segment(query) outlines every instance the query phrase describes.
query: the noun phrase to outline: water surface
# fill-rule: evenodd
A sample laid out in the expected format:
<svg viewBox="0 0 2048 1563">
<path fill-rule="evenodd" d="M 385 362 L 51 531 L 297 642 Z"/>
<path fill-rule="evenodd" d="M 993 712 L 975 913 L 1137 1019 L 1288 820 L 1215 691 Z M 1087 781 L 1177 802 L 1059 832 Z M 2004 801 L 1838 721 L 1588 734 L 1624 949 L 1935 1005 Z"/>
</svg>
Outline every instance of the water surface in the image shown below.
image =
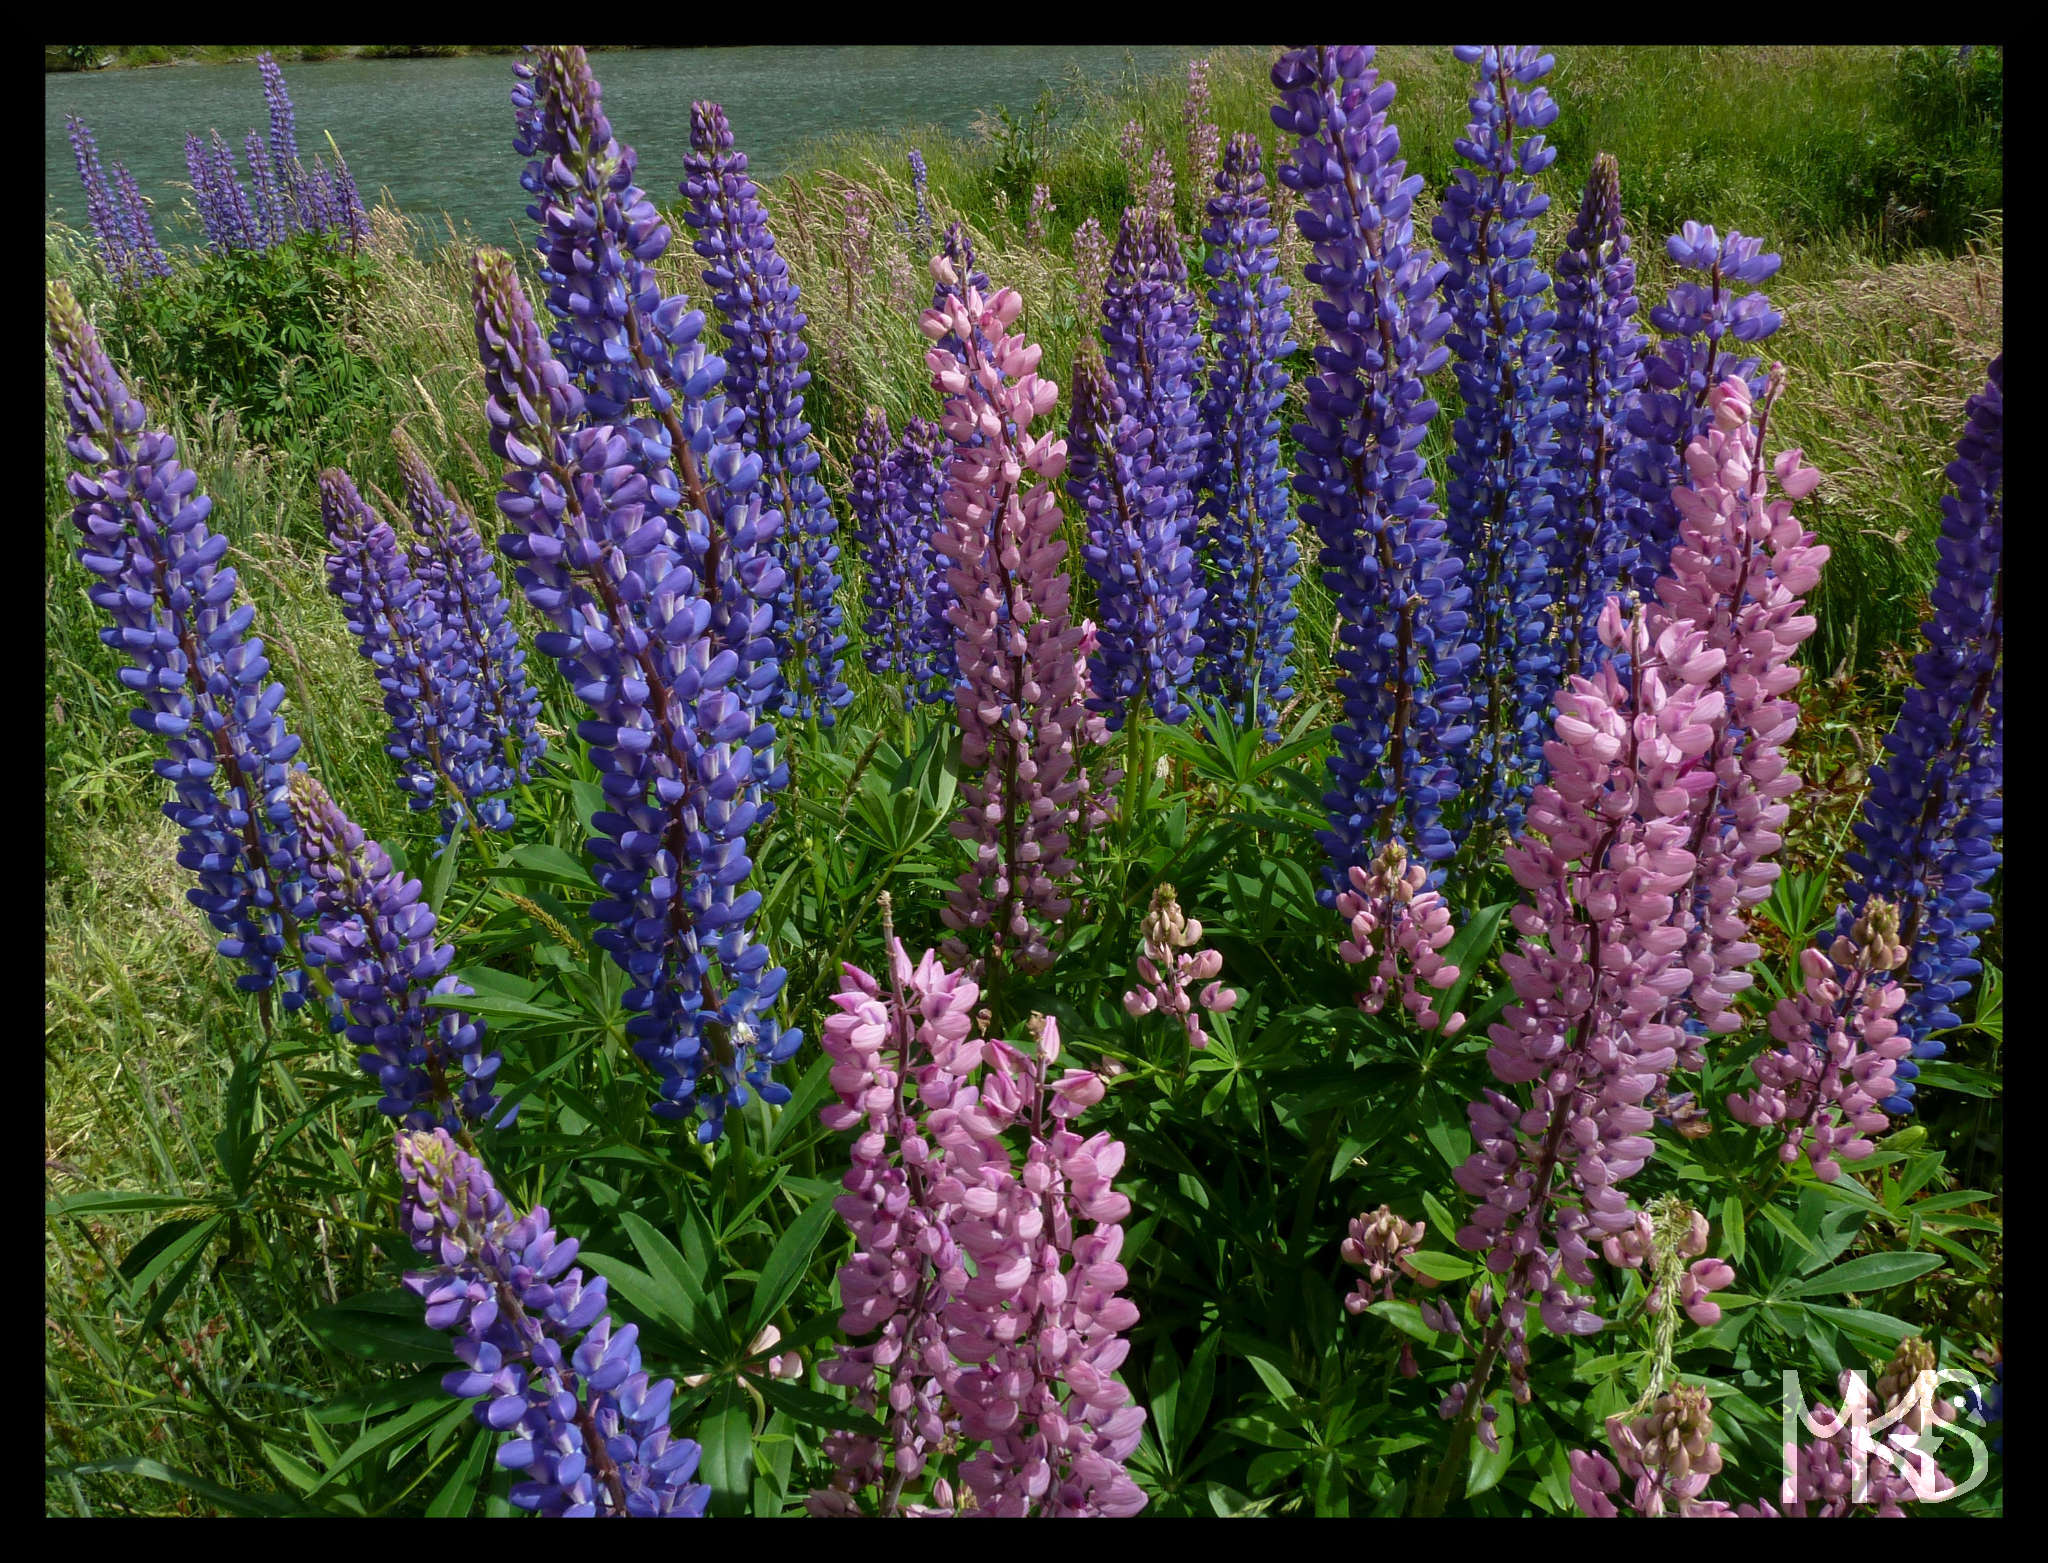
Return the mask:
<svg viewBox="0 0 2048 1563">
<path fill-rule="evenodd" d="M 1191 47 L 1042 46 L 972 48 L 905 46 L 776 46 L 601 52 L 592 57 L 615 134 L 640 153 L 638 182 L 666 202 L 681 177 L 693 99 L 720 101 L 758 178 L 773 179 L 795 161 L 810 138 L 846 131 L 901 132 L 927 126 L 959 135 L 999 105 L 1019 115 L 1070 69 L 1104 82 L 1133 66 L 1143 75 L 1163 71 L 1195 51 Z M 383 191 L 416 219 L 444 212 L 485 242 L 525 242 L 524 194 L 517 185 L 521 161 L 511 148 L 510 55 L 417 60 L 344 59 L 286 66 L 302 157 L 326 151 L 326 131 L 339 143 L 368 201 Z M 257 68 L 251 65 L 173 67 L 45 75 L 45 214 L 83 227 L 81 192 L 64 126 L 67 113 L 83 116 L 96 134 L 103 166 L 123 161 L 154 204 L 164 243 L 196 239 L 184 158 L 184 136 L 219 128 L 245 166 L 243 138 L 268 124 Z"/>
</svg>

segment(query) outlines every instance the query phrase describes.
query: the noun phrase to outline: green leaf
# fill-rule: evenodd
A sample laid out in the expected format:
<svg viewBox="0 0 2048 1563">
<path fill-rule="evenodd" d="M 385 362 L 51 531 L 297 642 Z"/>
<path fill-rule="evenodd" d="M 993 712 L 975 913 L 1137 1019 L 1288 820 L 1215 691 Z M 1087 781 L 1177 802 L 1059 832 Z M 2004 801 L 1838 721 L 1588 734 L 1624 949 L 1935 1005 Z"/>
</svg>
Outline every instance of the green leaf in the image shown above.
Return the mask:
<svg viewBox="0 0 2048 1563">
<path fill-rule="evenodd" d="M 559 884 L 594 890 L 598 887 L 583 859 L 557 846 L 546 843 L 529 843 L 512 848 L 502 863 L 479 871 L 485 877 L 515 877 L 531 882 Z"/>
<path fill-rule="evenodd" d="M 492 1458 L 500 1436 L 493 1428 L 478 1427 L 467 1451 L 426 1509 L 428 1518 L 466 1518 L 480 1489 L 485 1483 L 493 1462 Z"/>
<path fill-rule="evenodd" d="M 1477 1267 L 1472 1261 L 1448 1253 L 1435 1251 L 1417 1251 L 1406 1256 L 1406 1264 L 1418 1273 L 1440 1282 L 1461 1280 L 1473 1274 Z"/>
<path fill-rule="evenodd" d="M 729 1379 L 714 1392 L 707 1414 L 698 1420 L 694 1434 L 703 1451 L 699 1477 L 711 1487 L 710 1512 L 715 1515 L 737 1515 L 744 1512 L 751 1485 L 752 1467 L 751 1450 L 752 1412 L 744 1389 Z"/>
<path fill-rule="evenodd" d="M 662 1316 L 689 1334 L 694 1332 L 707 1305 L 698 1272 L 669 1239 L 636 1213 L 624 1212 L 619 1219 L 647 1268 L 647 1274 L 660 1301 Z"/>
<path fill-rule="evenodd" d="M 801 1281 L 813 1254 L 836 1213 L 831 1199 L 818 1198 L 784 1231 L 761 1270 L 741 1339 L 751 1342 L 782 1306 Z"/>
<path fill-rule="evenodd" d="M 47 1202 L 45 1208 L 46 1218 L 94 1216 L 121 1213 L 143 1213 L 193 1209 L 206 1203 L 203 1198 L 174 1194 L 115 1191 L 100 1191 L 71 1195 Z"/>
<path fill-rule="evenodd" d="M 409 1292 L 395 1290 L 350 1298 L 307 1315 L 303 1321 L 307 1329 L 328 1348 L 363 1360 L 407 1363 L 445 1361 L 453 1358 L 446 1335 L 428 1328 L 421 1320 L 422 1301 Z"/>
<path fill-rule="evenodd" d="M 766 1403 L 806 1426 L 836 1428 L 872 1426 L 872 1416 L 857 1411 L 846 1402 L 804 1387 L 800 1384 L 759 1375 L 750 1377 L 752 1384 L 761 1394 Z"/>
<path fill-rule="evenodd" d="M 1874 1310 L 1839 1307 L 1808 1302 L 1794 1305 L 1851 1333 L 1859 1333 L 1894 1345 L 1922 1331 L 1923 1327 Z"/>
<path fill-rule="evenodd" d="M 1383 1300 L 1372 1303 L 1366 1311 L 1385 1320 L 1403 1333 L 1417 1340 L 1433 1343 L 1438 1339 L 1438 1334 L 1422 1321 L 1419 1306 L 1413 1302 L 1398 1300 Z"/>
<path fill-rule="evenodd" d="M 1945 1262 L 1941 1256 L 1917 1253 L 1882 1253 L 1861 1256 L 1837 1265 L 1784 1288 L 1778 1295 L 1789 1298 L 1884 1290 L 1940 1268 Z"/>
<path fill-rule="evenodd" d="M 439 917 L 448 892 L 454 881 L 455 872 L 464 840 L 463 832 L 452 831 L 448 842 L 434 862 L 427 890 L 429 907 Z"/>
<path fill-rule="evenodd" d="M 320 1512 L 279 1493 L 236 1492 L 143 1456 L 72 1466 L 46 1468 L 49 1476 L 131 1475 L 183 1489 L 230 1513 L 260 1517 L 290 1517 Z"/>
<path fill-rule="evenodd" d="M 323 1476 L 318 1487 L 308 1497 L 316 1496 L 331 1487 L 358 1464 L 409 1440 L 424 1439 L 433 1423 L 459 1423 L 471 1419 L 470 1402 L 462 1401 L 451 1404 L 429 1400 L 368 1429 L 349 1445 L 340 1458 Z"/>
<path fill-rule="evenodd" d="M 1207 1416 L 1213 1397 L 1216 1358 L 1222 1341 L 1221 1333 L 1211 1331 L 1199 1342 L 1180 1383 L 1177 1411 L 1172 1432 L 1172 1458 L 1177 1467 L 1184 1462 Z"/>
</svg>

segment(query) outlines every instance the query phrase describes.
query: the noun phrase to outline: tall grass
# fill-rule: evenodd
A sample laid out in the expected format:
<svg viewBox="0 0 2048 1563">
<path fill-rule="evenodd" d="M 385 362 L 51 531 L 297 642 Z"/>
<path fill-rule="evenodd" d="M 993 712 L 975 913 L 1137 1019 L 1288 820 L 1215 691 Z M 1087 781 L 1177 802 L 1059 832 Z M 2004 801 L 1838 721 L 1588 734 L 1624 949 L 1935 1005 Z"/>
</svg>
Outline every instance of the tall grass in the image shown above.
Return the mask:
<svg viewBox="0 0 2048 1563">
<path fill-rule="evenodd" d="M 1659 238 L 1688 216 L 1762 235 L 1787 261 L 1770 290 L 1788 319 L 1771 346 L 1793 375 L 1774 423 L 1829 475 L 1805 513 L 1831 547 L 1811 663 L 1873 672 L 1913 634 L 1930 577 L 1939 498 L 1962 407 L 2002 340 L 2001 60 L 1995 51 L 1561 48 L 1552 89 L 1561 106 L 1543 249 L 1552 253 L 1594 150 L 1617 153 L 1646 304 L 1669 282 Z M 309 1109 L 303 1069 L 266 1057 L 243 1011 L 222 1003 L 210 932 L 186 902 L 148 740 L 131 726 L 72 548 L 55 382 L 45 388 L 46 1195 L 128 1187 L 206 1200 L 214 1131 L 236 1113 L 272 1124 Z M 46 1441 L 64 1464 L 125 1460 L 122 1470 L 50 1485 L 51 1511 L 86 1513 L 228 1508 L 295 1476 L 263 1447 L 267 1425 L 304 1432 L 310 1407 L 382 1370 L 337 1368 L 306 1320 L 350 1285 L 382 1234 L 360 1170 L 340 1151 L 317 1174 L 333 1197 L 282 1222 L 291 1246 L 257 1266 L 233 1242 L 160 1321 L 145 1317 L 162 1256 L 132 1246 L 161 1211 L 46 1226 Z M 930 300 L 930 280 L 912 236 L 907 150 L 925 153 L 937 222 L 962 221 L 991 277 L 1024 293 L 1027 326 L 1059 380 L 1095 321 L 1074 293 L 1068 236 L 1090 214 L 1112 229 L 1137 177 L 1117 150 L 1120 128 L 1133 118 L 1185 168 L 1179 80 L 1069 78 L 1030 110 L 963 142 L 932 133 L 829 139 L 765 194 L 773 228 L 803 290 L 814 376 L 807 400 L 837 497 L 864 406 L 881 405 L 894 423 L 936 411 L 913 318 Z M 464 256 L 452 247 L 421 257 L 403 218 L 382 209 L 373 246 L 379 279 L 351 312 L 345 349 L 360 359 L 380 399 L 315 450 L 251 444 L 240 411 L 203 387 L 148 377 L 146 344 L 131 344 L 153 426 L 168 427 L 202 476 L 317 764 L 366 830 L 402 854 L 426 844 L 389 784 L 382 709 L 322 581 L 316 467 L 331 462 L 396 493 L 388 426 L 400 420 L 483 519 L 496 492 L 473 362 Z M 1384 49 L 1409 166 L 1441 189 L 1465 115 L 1465 72 L 1444 50 Z M 1265 49 L 1218 52 L 1211 81 L 1217 121 L 1274 145 Z M 895 697 L 849 662 L 857 705 L 819 758 L 820 774 L 853 768 L 852 734 L 881 729 Z M 1310 568 L 1300 628 L 1307 701 L 1325 687 L 1330 608 Z M 77 237 L 53 231 L 45 259 L 104 321 L 113 305 Z M 829 809 L 815 818 L 795 809 L 760 850 L 764 876 L 802 858 L 802 831 L 832 828 Z M 669 289 L 703 292 L 681 222 L 662 269 Z M 842 260 L 850 201 L 870 217 L 871 259 L 851 274 Z M 147 1460 L 219 1484 L 215 1502 L 169 1496 Z M 1045 246 L 1024 239 L 1025 207 L 1039 182 L 1057 205 Z M 1456 394 L 1447 374 L 1435 388 L 1447 405 L 1424 448 L 1439 477 Z M 789 951 L 794 996 L 830 967 L 821 951 Z M 328 1144 L 345 1147 L 361 1126 L 336 1112 Z M 1199 227 L 1198 194 L 1182 185 L 1181 229 Z M 227 1439 L 207 1393 L 231 1406 L 239 1431 Z M 679 148 L 641 148 L 650 163 L 679 163 Z M 314 1430 L 346 1444 L 350 1427 L 330 1419 Z"/>
</svg>

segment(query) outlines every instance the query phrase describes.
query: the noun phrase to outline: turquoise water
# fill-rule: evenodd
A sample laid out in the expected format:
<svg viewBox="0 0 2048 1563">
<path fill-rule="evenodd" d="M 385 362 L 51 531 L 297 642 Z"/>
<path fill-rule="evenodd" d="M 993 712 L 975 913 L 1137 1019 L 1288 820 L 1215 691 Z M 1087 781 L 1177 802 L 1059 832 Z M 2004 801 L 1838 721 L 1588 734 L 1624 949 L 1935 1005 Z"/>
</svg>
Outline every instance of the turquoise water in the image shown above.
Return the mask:
<svg viewBox="0 0 2048 1563">
<path fill-rule="evenodd" d="M 1047 46 L 964 48 L 904 46 L 791 46 L 602 52 L 592 57 L 615 134 L 640 153 L 638 182 L 661 200 L 673 199 L 687 146 L 690 103 L 705 97 L 722 103 L 758 177 L 771 180 L 792 164 L 809 138 L 844 131 L 906 132 L 925 126 L 956 134 L 969 132 L 979 113 L 1002 106 L 1020 114 L 1070 70 L 1104 83 L 1134 65 L 1142 75 L 1162 71 L 1196 51 L 1187 46 Z M 349 59 L 286 66 L 302 155 L 326 151 L 326 131 L 339 143 L 368 201 L 383 192 L 416 219 L 443 212 L 484 242 L 523 241 L 525 195 L 517 186 L 521 161 L 511 148 L 511 56 L 476 56 L 447 59 L 369 61 Z M 46 75 L 45 214 L 83 227 L 81 194 L 65 129 L 67 114 L 82 115 L 96 134 L 103 166 L 124 162 L 154 202 L 160 236 L 167 243 L 195 238 L 184 159 L 184 136 L 217 127 L 238 153 L 248 129 L 268 126 L 258 73 L 253 63 Z"/>
</svg>

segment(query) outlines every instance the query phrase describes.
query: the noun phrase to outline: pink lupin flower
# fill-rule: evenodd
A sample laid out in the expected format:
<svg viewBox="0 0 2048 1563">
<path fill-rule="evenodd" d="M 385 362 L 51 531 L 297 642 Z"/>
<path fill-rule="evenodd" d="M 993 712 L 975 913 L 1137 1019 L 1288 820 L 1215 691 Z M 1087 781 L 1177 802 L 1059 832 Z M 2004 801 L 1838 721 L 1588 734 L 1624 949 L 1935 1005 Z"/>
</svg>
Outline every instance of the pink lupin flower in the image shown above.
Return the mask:
<svg viewBox="0 0 2048 1563">
<path fill-rule="evenodd" d="M 1378 946 L 1379 961 L 1367 991 L 1358 998 L 1361 1010 L 1378 1014 L 1392 984 L 1399 983 L 1402 1002 L 1422 1029 L 1454 1034 L 1463 1027 L 1463 1014 L 1441 1017 L 1423 988 L 1446 989 L 1459 978 L 1459 968 L 1444 961 L 1439 952 L 1455 937 L 1446 903 L 1438 892 L 1426 889 L 1428 874 L 1422 862 L 1409 863 L 1404 846 L 1394 840 L 1374 859 L 1369 873 L 1355 866 L 1348 872 L 1352 888 L 1336 897 L 1337 912 L 1347 923 L 1350 937 L 1339 946 L 1340 959 L 1355 965 L 1371 960 L 1375 952 L 1373 934 L 1390 929 Z"/>
<path fill-rule="evenodd" d="M 1123 994 L 1123 1004 L 1130 1015 L 1139 1016 L 1158 1010 L 1175 1017 L 1184 1028 L 1191 1048 L 1206 1048 L 1208 1041 L 1191 987 L 1204 982 L 1199 994 L 1199 1009 L 1217 1013 L 1234 1007 L 1239 995 L 1216 980 L 1223 964 L 1221 953 L 1213 949 L 1188 952 L 1201 941 L 1202 923 L 1186 918 L 1179 907 L 1173 885 L 1163 883 L 1155 889 L 1148 912 L 1141 925 L 1141 948 L 1136 964 L 1141 985 Z"/>
</svg>

